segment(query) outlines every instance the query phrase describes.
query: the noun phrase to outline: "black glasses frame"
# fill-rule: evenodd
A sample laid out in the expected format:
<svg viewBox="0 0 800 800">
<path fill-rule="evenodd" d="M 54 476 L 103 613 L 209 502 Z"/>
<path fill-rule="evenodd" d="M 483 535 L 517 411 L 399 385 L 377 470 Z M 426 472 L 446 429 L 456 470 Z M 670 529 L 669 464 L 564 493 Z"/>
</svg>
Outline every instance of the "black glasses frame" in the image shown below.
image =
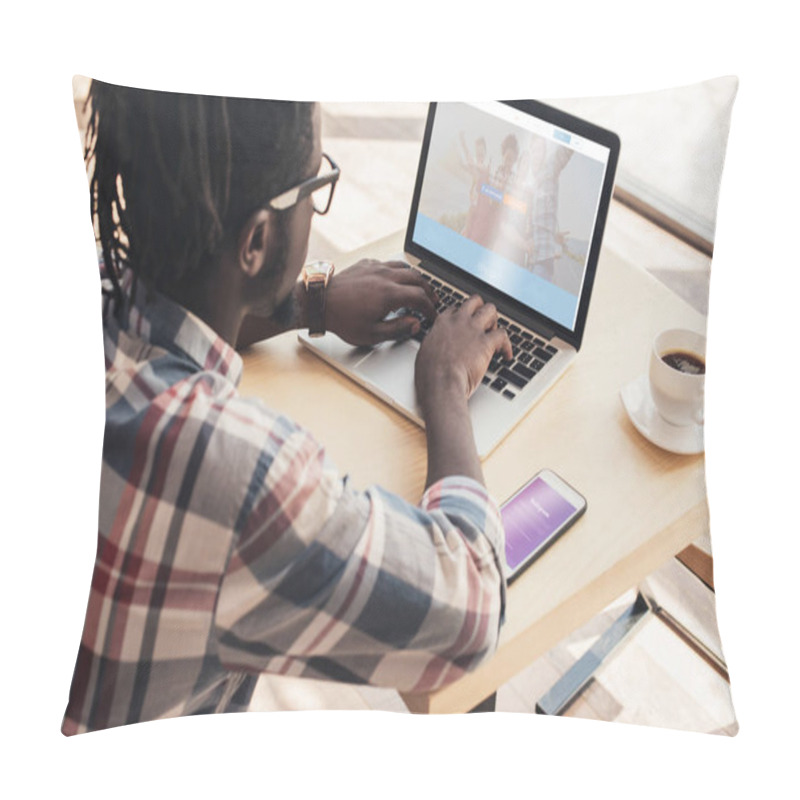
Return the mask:
<svg viewBox="0 0 800 800">
<path fill-rule="evenodd" d="M 337 164 L 324 152 L 321 156 L 330 164 L 330 170 L 327 174 L 314 177 L 306 180 L 296 186 L 289 189 L 268 201 L 265 206 L 275 211 L 284 211 L 294 206 L 318 189 L 330 184 L 331 190 L 325 208 L 321 209 L 314 206 L 314 211 L 321 215 L 326 214 L 330 208 L 336 184 L 340 175 L 340 170 Z"/>
</svg>

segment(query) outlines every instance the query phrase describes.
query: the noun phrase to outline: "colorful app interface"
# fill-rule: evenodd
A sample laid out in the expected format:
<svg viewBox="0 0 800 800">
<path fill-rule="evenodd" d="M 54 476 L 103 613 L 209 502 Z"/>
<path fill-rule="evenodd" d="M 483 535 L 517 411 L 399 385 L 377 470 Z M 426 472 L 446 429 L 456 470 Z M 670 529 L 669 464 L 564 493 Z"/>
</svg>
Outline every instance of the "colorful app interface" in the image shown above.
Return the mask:
<svg viewBox="0 0 800 800">
<path fill-rule="evenodd" d="M 500 103 L 445 103 L 437 106 L 413 236 L 414 242 L 569 329 L 574 331 L 609 153 L 609 149 Z"/>
<path fill-rule="evenodd" d="M 508 566 L 513 570 L 546 541 L 577 510 L 542 478 L 536 478 L 533 482 L 506 504 L 501 511 L 506 537 L 506 558 Z"/>
</svg>

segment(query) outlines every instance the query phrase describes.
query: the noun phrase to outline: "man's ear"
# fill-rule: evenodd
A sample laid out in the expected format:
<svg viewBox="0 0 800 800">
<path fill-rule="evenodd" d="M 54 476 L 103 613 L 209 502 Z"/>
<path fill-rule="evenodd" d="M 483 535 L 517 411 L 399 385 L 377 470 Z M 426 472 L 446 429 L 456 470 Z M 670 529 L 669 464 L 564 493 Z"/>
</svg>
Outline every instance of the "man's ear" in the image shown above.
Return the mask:
<svg viewBox="0 0 800 800">
<path fill-rule="evenodd" d="M 269 261 L 275 245 L 276 232 L 274 215 L 267 209 L 260 209 L 252 214 L 241 229 L 237 242 L 237 266 L 250 278 L 257 276 Z"/>
</svg>

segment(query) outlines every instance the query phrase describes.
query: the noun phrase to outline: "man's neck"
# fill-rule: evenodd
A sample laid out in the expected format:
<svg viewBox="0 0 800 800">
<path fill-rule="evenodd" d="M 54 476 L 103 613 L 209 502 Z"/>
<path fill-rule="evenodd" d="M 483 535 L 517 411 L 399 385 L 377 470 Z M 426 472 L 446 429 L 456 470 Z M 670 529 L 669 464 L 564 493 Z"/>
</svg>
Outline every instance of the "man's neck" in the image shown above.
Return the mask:
<svg viewBox="0 0 800 800">
<path fill-rule="evenodd" d="M 171 299 L 198 317 L 210 327 L 231 346 L 235 345 L 244 314 L 244 310 L 238 301 L 236 291 L 229 281 L 222 280 L 200 281 L 196 279 L 195 284 L 179 286 L 171 294 Z"/>
<path fill-rule="evenodd" d="M 186 303 L 181 304 L 202 320 L 230 345 L 235 347 L 244 313 L 239 309 L 224 307 L 220 304 L 212 302 Z"/>
<path fill-rule="evenodd" d="M 274 311 L 271 316 L 265 316 L 255 313 L 246 315 L 242 321 L 236 344 L 237 349 L 241 349 L 259 341 L 270 338 L 290 330 L 307 327 L 306 293 L 302 283 L 298 282 L 291 293 Z"/>
</svg>

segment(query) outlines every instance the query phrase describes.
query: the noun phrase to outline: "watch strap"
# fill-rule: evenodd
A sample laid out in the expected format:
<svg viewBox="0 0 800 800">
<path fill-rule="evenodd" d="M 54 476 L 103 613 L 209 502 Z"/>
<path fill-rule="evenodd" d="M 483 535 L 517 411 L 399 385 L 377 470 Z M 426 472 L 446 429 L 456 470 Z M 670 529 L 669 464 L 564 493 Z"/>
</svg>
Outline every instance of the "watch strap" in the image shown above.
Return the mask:
<svg viewBox="0 0 800 800">
<path fill-rule="evenodd" d="M 306 291 L 308 331 L 310 336 L 321 336 L 326 333 L 325 314 L 327 290 L 325 280 L 309 280 Z"/>
</svg>

